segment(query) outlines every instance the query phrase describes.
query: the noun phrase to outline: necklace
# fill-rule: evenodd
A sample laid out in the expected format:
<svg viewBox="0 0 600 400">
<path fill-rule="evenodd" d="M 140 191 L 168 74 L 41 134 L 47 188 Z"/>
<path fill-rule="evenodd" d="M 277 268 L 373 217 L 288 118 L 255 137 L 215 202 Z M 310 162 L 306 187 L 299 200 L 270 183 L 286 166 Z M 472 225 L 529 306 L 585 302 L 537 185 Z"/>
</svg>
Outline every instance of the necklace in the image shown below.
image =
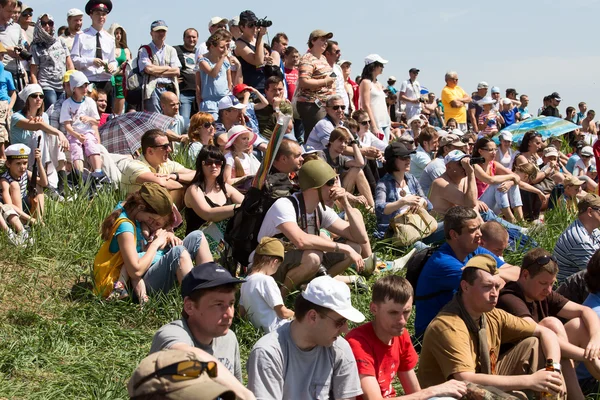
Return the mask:
<svg viewBox="0 0 600 400">
<path fill-rule="evenodd" d="M 406 187 L 406 183 L 403 179 L 402 183 L 397 181 L 394 177 L 394 179 L 400 189 L 400 196 L 402 197 L 406 196 L 406 192 L 404 188 L 405 185 Z M 404 185 L 403 184 L 404 182 Z"/>
</svg>

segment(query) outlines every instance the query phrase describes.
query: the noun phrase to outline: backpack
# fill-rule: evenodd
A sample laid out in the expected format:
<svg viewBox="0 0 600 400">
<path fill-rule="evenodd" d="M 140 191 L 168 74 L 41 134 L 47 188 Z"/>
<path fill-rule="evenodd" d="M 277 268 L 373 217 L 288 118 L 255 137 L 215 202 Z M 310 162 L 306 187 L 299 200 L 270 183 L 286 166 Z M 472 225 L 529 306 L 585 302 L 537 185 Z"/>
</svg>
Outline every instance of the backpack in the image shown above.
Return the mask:
<svg viewBox="0 0 600 400">
<path fill-rule="evenodd" d="M 413 255 L 408 261 L 406 265 L 406 278 L 413 288 L 415 301 L 420 300 L 428 300 L 436 297 L 441 294 L 452 291 L 444 289 L 424 296 L 418 296 L 416 295 L 418 279 L 425 265 L 434 252 L 437 251 L 437 247 L 428 247 L 415 252 Z"/>
<path fill-rule="evenodd" d="M 258 235 L 266 213 L 276 200 L 282 197 L 290 196 L 295 190 L 293 184 L 290 182 L 287 174 L 279 173 L 269 175 L 262 189 L 251 187 L 246 194 L 242 203 L 235 211 L 233 217 L 230 218 L 227 224 L 224 235 L 224 239 L 230 248 L 228 252 L 228 258 L 232 259 L 244 267 L 248 267 L 248 258 L 258 244 Z M 292 200 L 292 203 L 296 206 L 296 202 Z"/>
<path fill-rule="evenodd" d="M 136 58 L 122 64 L 121 69 L 123 77 L 123 90 L 126 101 L 130 104 L 141 104 L 143 99 L 144 75 L 143 70 L 140 70 L 139 65 L 139 57 L 140 51 L 143 47 L 147 51 L 149 58 L 152 59 L 153 55 L 151 48 L 147 45 L 141 45 L 138 50 L 138 54 Z"/>
</svg>

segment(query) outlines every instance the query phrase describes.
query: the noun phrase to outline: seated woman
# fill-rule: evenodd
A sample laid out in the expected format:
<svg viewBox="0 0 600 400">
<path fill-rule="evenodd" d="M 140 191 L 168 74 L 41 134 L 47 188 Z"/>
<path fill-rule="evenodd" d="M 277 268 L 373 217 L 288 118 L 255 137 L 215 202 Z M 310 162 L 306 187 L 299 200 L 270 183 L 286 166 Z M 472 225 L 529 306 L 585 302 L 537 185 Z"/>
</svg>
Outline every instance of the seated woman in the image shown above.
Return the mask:
<svg viewBox="0 0 600 400">
<path fill-rule="evenodd" d="M 236 189 L 224 180 L 224 170 L 225 158 L 217 147 L 208 145 L 201 150 L 196 161 L 196 173 L 185 194 L 184 200 L 186 208 L 186 235 L 204 226 L 203 230 L 208 239 L 211 251 L 215 251 L 220 239 L 222 238 L 227 220 L 233 216 L 235 207 L 243 202 L 244 196 Z M 213 230 L 204 224 L 213 222 L 219 232 Z"/>
<path fill-rule="evenodd" d="M 519 177 L 494 159 L 498 150 L 494 141 L 488 137 L 485 136 L 476 141 L 473 152 L 473 157 L 482 157 L 485 161 L 481 164 L 473 165 L 476 181 L 478 195 L 478 199 L 483 202 L 492 210 L 501 210 L 504 219 L 510 222 L 523 219 L 522 204 L 520 193 L 518 189 L 520 181 Z"/>
<path fill-rule="evenodd" d="M 168 220 L 174 220 L 173 201 L 167 189 L 155 183 L 145 182 L 138 191 L 130 194 L 123 202 L 119 203 L 115 209 L 103 222 L 101 228 L 101 235 L 104 242 L 94 261 L 94 274 L 95 292 L 107 297 L 115 287 L 122 268 L 126 269 L 127 274 L 132 280 L 141 279 L 148 293 L 159 292 L 167 292 L 191 270 L 194 262 L 198 265 L 213 260 L 208 244 L 200 230 L 187 235 L 183 241 L 170 232 L 161 228 L 168 225 Z M 142 230 L 144 224 L 155 236 L 149 243 Z"/>
<path fill-rule="evenodd" d="M 228 130 L 228 139 L 224 149 L 231 151 L 225 155 L 226 164 L 224 170 L 225 182 L 232 184 L 238 182 L 242 178 L 246 176 L 253 176 L 257 173 L 260 163 L 252 151 L 252 146 L 257 139 L 257 134 L 253 132 L 245 126 L 241 125 L 237 125 Z"/>
<path fill-rule="evenodd" d="M 411 155 L 416 151 L 407 149 L 405 144 L 394 142 L 385 149 L 385 162 L 384 167 L 387 172 L 378 183 L 376 189 L 375 208 L 377 220 L 377 230 L 375 234 L 379 239 L 389 236 L 388 231 L 391 222 L 396 215 L 409 209 L 424 208 L 428 211 L 432 209 L 432 205 L 423 192 L 418 180 L 410 173 Z M 425 239 L 425 242 L 430 243 L 440 239 L 440 235 L 434 234 Z M 438 232 L 443 233 L 443 223 L 438 223 Z"/>
<path fill-rule="evenodd" d="M 187 151 L 187 158 L 189 162 L 195 164 L 198 154 L 204 146 L 212 145 L 214 144 L 213 140 L 215 133 L 215 122 L 213 117 L 210 113 L 202 112 L 198 112 L 191 117 L 188 132 L 189 143 Z"/>
<path fill-rule="evenodd" d="M 365 164 L 364 158 L 360 150 L 357 140 L 352 138 L 352 136 L 348 129 L 344 127 L 338 127 L 333 130 L 330 135 L 329 142 L 324 152 L 325 160 L 340 176 L 342 187 L 351 194 L 354 193 L 354 188 L 358 187 L 361 196 L 359 198 L 364 205 L 370 207 L 374 207 L 374 200 L 368 185 L 357 185 L 357 179 Z M 342 154 L 348 146 L 352 146 L 353 153 L 352 158 Z"/>
</svg>

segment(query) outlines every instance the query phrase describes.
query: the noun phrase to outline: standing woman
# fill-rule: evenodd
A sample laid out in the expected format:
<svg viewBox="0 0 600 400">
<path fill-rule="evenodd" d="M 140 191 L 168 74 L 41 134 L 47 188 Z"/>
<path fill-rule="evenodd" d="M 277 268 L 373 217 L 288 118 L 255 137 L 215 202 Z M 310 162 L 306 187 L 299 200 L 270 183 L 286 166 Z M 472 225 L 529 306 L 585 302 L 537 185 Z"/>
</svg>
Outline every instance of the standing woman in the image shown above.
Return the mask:
<svg viewBox="0 0 600 400">
<path fill-rule="evenodd" d="M 218 117 L 218 103 L 223 97 L 231 94 L 232 84 L 230 66 L 228 58 L 229 49 L 230 49 L 231 34 L 225 29 L 219 29 L 212 34 L 206 42 L 208 52 L 198 59 L 198 64 L 201 92 L 199 106 L 199 110 L 213 115 L 213 117 Z"/>
<path fill-rule="evenodd" d="M 63 94 L 63 85 L 62 81 L 66 71 L 74 68 L 66 43 L 54 36 L 54 21 L 51 15 L 44 14 L 38 18 L 34 28 L 33 40 L 31 47 L 32 58 L 30 66 L 31 78 L 31 83 L 38 84 L 42 87 L 44 95 L 44 104 L 46 109 L 56 102 L 58 98 Z"/>
<path fill-rule="evenodd" d="M 311 131 L 318 122 L 326 116 L 326 111 L 324 107 L 329 97 L 335 93 L 335 87 L 336 77 L 331 76 L 333 71 L 327 60 L 323 54 L 327 46 L 327 41 L 333 37 L 333 33 L 320 30 L 316 30 L 310 33 L 308 43 L 309 51 L 302 56 L 299 62 L 299 72 L 296 99 L 296 107 L 304 128 L 304 142 L 306 142 Z"/>
<path fill-rule="evenodd" d="M 377 77 L 382 74 L 385 65 L 388 61 L 376 54 L 369 54 L 365 59 L 365 66 L 362 71 L 360 87 L 359 86 L 360 94 L 361 109 L 365 110 L 369 116 L 371 123 L 371 132 L 386 143 L 389 143 L 391 119 L 387 109 L 386 100 L 386 96 L 383 85 L 377 81 Z"/>
<path fill-rule="evenodd" d="M 110 27 L 108 32 L 114 36 L 115 42 L 115 56 L 119 70 L 122 64 L 131 60 L 132 58 L 130 50 L 128 48 L 126 31 L 121 26 L 114 22 Z M 123 113 L 125 103 L 125 99 L 123 89 L 123 77 L 121 73 L 116 74 L 118 75 L 113 75 L 111 82 L 114 89 L 113 114 L 120 115 Z"/>
<path fill-rule="evenodd" d="M 92 25 L 76 36 L 71 51 L 71 55 L 75 68 L 84 73 L 89 81 L 98 89 L 102 89 L 109 95 L 107 112 L 111 113 L 112 107 L 113 92 L 111 82 L 112 74 L 117 68 L 117 62 L 115 58 L 115 40 L 107 31 L 103 29 L 107 16 L 112 11 L 112 4 L 111 0 L 89 0 L 86 5 L 85 10 L 92 20 Z"/>
<path fill-rule="evenodd" d="M 242 34 L 235 42 L 235 55 L 240 61 L 243 78 L 243 83 L 256 89 L 264 94 L 265 88 L 265 77 L 263 68 L 267 59 L 264 46 L 263 37 L 267 32 L 267 28 L 263 27 L 258 27 L 255 23 L 259 20 L 252 11 L 247 10 L 240 13 L 239 20 L 239 28 Z M 268 59 L 272 62 L 271 56 Z"/>
</svg>

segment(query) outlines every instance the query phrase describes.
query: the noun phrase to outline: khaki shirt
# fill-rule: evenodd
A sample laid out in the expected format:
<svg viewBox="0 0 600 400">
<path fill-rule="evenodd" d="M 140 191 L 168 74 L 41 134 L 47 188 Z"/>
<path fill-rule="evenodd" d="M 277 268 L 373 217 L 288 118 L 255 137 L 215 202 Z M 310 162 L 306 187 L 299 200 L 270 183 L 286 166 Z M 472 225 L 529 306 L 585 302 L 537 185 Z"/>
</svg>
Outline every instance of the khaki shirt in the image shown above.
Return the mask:
<svg viewBox="0 0 600 400">
<path fill-rule="evenodd" d="M 463 320 L 458 315 L 440 312 L 430 324 L 425 332 L 418 372 L 418 377 L 421 387 L 425 388 L 446 382 L 453 374 L 463 372 L 480 372 L 480 366 L 476 354 L 476 338 L 470 334 Z M 514 316 L 500 309 L 495 309 L 486 314 L 487 320 L 488 347 L 490 351 L 490 359 L 493 372 L 499 356 L 500 344 L 516 342 L 533 335 L 536 324 Z"/>
<path fill-rule="evenodd" d="M 130 161 L 122 174 L 121 181 L 121 190 L 128 194 L 138 191 L 142 185 L 137 182 L 137 178 L 141 175 L 148 172 L 160 174 L 168 174 L 181 171 L 185 169 L 183 165 L 171 160 L 169 160 L 164 163 L 159 165 L 158 169 L 154 169 L 145 159 L 143 155 L 137 160 Z"/>
</svg>

